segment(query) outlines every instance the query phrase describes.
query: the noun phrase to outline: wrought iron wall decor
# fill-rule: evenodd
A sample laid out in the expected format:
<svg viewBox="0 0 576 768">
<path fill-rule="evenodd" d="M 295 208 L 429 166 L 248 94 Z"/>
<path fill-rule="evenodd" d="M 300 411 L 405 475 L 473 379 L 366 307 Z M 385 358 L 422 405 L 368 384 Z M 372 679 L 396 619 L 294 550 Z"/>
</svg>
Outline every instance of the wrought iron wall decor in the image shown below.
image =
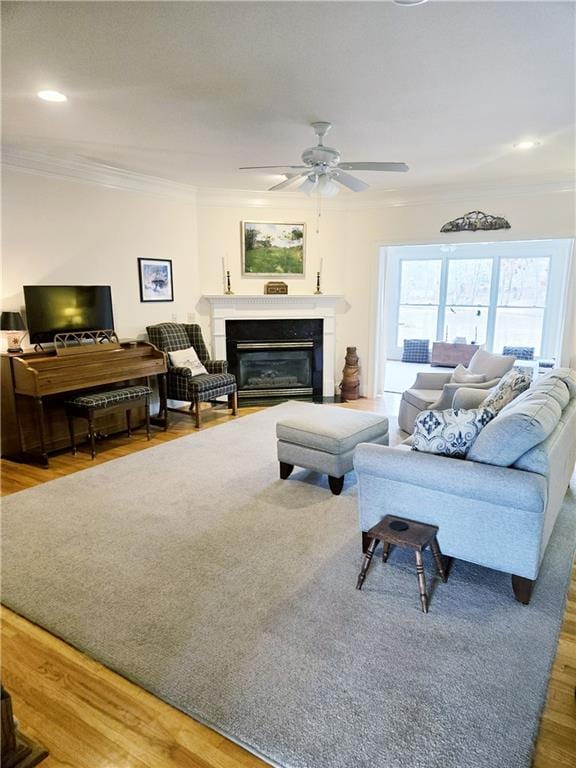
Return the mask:
<svg viewBox="0 0 576 768">
<path fill-rule="evenodd" d="M 479 211 L 472 211 L 459 218 L 453 220 L 443 225 L 440 231 L 441 233 L 467 231 L 490 230 L 507 229 L 511 228 L 509 222 L 503 217 L 489 214 Z"/>
</svg>

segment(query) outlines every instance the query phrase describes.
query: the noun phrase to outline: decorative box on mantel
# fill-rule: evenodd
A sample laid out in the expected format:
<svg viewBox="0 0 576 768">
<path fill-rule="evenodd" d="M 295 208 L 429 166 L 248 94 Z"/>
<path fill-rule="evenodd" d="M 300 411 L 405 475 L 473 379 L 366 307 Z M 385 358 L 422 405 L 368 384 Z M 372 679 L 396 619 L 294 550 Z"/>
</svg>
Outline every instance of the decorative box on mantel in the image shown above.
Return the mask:
<svg viewBox="0 0 576 768">
<path fill-rule="evenodd" d="M 331 295 L 205 295 L 201 298 L 210 305 L 212 344 L 214 359 L 226 359 L 226 320 L 284 319 L 288 320 L 305 319 L 321 319 L 323 323 L 323 362 L 322 393 L 323 397 L 333 397 L 336 391 L 335 370 L 335 321 L 338 310 L 345 311 L 346 304 L 343 296 Z"/>
</svg>

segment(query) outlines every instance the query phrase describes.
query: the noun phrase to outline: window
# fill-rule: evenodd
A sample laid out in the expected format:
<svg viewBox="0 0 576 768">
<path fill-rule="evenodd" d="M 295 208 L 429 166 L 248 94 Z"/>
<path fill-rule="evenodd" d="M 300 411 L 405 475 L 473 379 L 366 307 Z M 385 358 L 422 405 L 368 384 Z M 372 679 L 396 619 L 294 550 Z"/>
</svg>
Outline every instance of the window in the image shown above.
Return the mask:
<svg viewBox="0 0 576 768">
<path fill-rule="evenodd" d="M 572 244 L 571 240 L 543 240 L 538 241 L 453 244 L 421 246 L 391 246 L 386 249 L 387 259 L 384 311 L 387 316 L 388 342 L 388 358 L 400 359 L 404 340 L 410 338 L 473 342 L 501 355 L 504 346 L 534 347 L 534 357 L 553 358 L 559 354 L 566 289 L 566 278 Z"/>
<path fill-rule="evenodd" d="M 402 260 L 401 265 L 400 300 L 397 329 L 397 346 L 402 346 L 405 339 L 424 338 L 430 338 L 430 328 L 436 329 L 438 316 L 442 264 L 442 260 Z"/>
<path fill-rule="evenodd" d="M 550 258 L 501 258 L 500 263 L 500 271 L 494 340 L 494 351 L 502 351 L 504 346 L 527 346 L 534 347 L 534 353 L 536 357 L 540 356 L 550 267 Z"/>
<path fill-rule="evenodd" d="M 464 339 L 469 342 L 474 341 L 480 344 L 485 344 L 487 336 L 488 312 L 490 300 L 492 273 L 492 259 L 450 259 L 448 263 L 448 270 L 446 300 L 446 308 L 444 316 L 444 338 L 449 340 Z"/>
</svg>

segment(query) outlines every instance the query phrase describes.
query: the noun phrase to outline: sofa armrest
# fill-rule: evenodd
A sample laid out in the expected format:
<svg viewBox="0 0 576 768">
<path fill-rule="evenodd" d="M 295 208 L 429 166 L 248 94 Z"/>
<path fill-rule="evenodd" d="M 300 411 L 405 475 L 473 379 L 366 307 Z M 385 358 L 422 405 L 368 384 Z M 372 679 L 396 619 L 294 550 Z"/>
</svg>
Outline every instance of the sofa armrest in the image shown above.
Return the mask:
<svg viewBox="0 0 576 768">
<path fill-rule="evenodd" d="M 220 374 L 228 372 L 228 362 L 225 360 L 208 360 L 203 363 L 209 374 Z"/>
<path fill-rule="evenodd" d="M 402 450 L 374 444 L 364 443 L 357 446 L 354 456 L 354 466 L 358 475 L 360 494 L 362 494 L 363 479 L 369 476 L 389 481 L 430 489 L 454 496 L 479 500 L 503 507 L 509 506 L 536 513 L 542 513 L 546 505 L 547 493 L 546 479 L 540 475 L 530 472 L 419 452 Z"/>
<path fill-rule="evenodd" d="M 444 385 L 450 381 L 453 372 L 429 372 L 427 371 L 418 373 L 415 382 L 409 389 L 436 389 L 441 390 Z"/>
</svg>

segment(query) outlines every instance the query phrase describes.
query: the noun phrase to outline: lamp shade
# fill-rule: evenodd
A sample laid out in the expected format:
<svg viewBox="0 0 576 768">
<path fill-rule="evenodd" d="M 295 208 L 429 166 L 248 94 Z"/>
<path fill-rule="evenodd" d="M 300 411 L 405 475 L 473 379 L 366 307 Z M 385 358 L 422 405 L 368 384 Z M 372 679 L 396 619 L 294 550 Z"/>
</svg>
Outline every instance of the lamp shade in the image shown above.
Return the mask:
<svg viewBox="0 0 576 768">
<path fill-rule="evenodd" d="M 9 312 L 5 311 L 0 313 L 0 331 L 19 331 L 27 329 L 26 328 L 20 312 Z"/>
</svg>

